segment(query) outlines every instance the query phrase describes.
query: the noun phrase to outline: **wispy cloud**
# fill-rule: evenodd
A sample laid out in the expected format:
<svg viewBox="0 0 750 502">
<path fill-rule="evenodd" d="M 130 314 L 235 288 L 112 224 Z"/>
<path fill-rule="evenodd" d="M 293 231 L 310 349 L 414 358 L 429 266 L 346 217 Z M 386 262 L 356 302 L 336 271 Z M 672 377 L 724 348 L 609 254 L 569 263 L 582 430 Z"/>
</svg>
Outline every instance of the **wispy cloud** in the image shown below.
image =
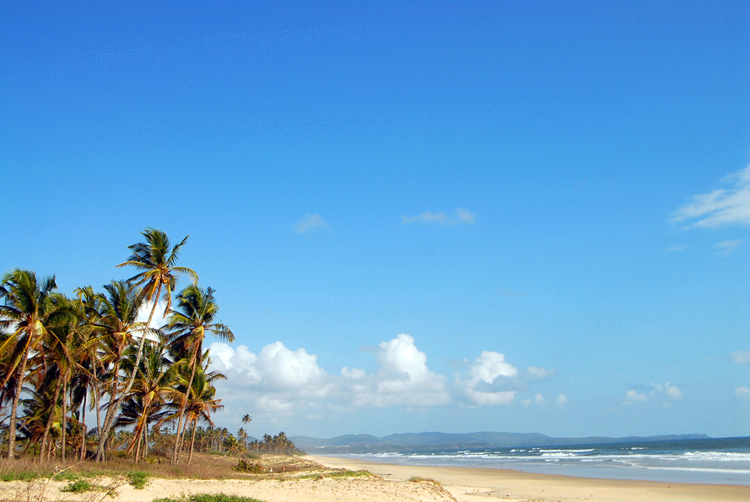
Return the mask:
<svg viewBox="0 0 750 502">
<path fill-rule="evenodd" d="M 743 240 L 728 240 L 717 243 L 714 247 L 717 249 L 716 254 L 722 257 L 726 257 L 736 252 L 738 248 L 742 245 Z"/>
<path fill-rule="evenodd" d="M 650 383 L 651 391 L 647 393 L 645 392 L 639 392 L 633 389 L 626 391 L 623 402 L 626 405 L 633 405 L 631 404 L 646 402 L 650 400 L 657 400 L 662 402 L 663 404 L 670 400 L 675 401 L 683 398 L 683 394 L 680 388 L 676 385 L 666 382 L 665 384 L 657 383 Z"/>
<path fill-rule="evenodd" d="M 750 389 L 746 387 L 740 386 L 735 388 L 735 394 L 737 398 L 744 400 L 750 400 Z"/>
<path fill-rule="evenodd" d="M 672 215 L 671 222 L 678 224 L 685 224 L 686 228 L 717 228 L 735 225 L 741 225 L 746 226 L 750 225 L 750 165 L 744 169 L 731 174 L 720 181 L 724 183 L 731 183 L 733 187 L 717 189 L 707 193 L 693 196 L 691 202 L 682 206 Z"/>
<path fill-rule="evenodd" d="M 473 225 L 475 222 L 476 215 L 465 209 L 460 208 L 455 210 L 454 215 L 448 215 L 444 213 L 433 213 L 429 211 L 425 211 L 420 214 L 412 216 L 402 216 L 402 224 L 412 224 L 416 223 L 427 224 L 437 224 L 445 226 L 449 226 L 463 224 Z"/>
<path fill-rule="evenodd" d="M 730 354 L 730 357 L 734 363 L 739 364 L 746 364 L 750 363 L 750 350 L 748 351 L 735 351 Z"/>
<path fill-rule="evenodd" d="M 676 245 L 671 247 L 670 247 L 665 250 L 665 253 L 679 252 L 684 250 L 688 248 L 688 246 L 686 245 Z"/>
<path fill-rule="evenodd" d="M 305 218 L 294 225 L 294 229 L 300 234 L 305 235 L 328 227 L 327 223 L 321 218 L 319 214 L 315 213 L 316 214 L 308 214 Z"/>
<path fill-rule="evenodd" d="M 523 291 L 511 290 L 506 288 L 502 288 L 494 293 L 499 296 L 507 298 L 516 298 L 527 297 L 531 294 L 527 291 Z"/>
</svg>

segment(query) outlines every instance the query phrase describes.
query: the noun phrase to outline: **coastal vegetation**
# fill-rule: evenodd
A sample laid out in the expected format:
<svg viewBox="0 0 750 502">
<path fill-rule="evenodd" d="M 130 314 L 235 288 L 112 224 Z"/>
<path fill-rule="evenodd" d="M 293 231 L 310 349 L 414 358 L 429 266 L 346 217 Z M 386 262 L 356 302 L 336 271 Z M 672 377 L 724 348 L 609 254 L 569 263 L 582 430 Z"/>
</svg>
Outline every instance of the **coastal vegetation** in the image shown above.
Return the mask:
<svg viewBox="0 0 750 502">
<path fill-rule="evenodd" d="M 209 368 L 210 358 L 203 345 L 208 334 L 226 342 L 235 339 L 231 329 L 218 321 L 219 308 L 213 288 L 199 286 L 197 272 L 176 264 L 187 237 L 174 246 L 164 232 L 149 228 L 142 232 L 143 241 L 129 246 L 130 256 L 118 266 L 136 271 L 128 280 L 113 280 L 98 291 L 90 286 L 81 286 L 69 295 L 58 290 L 55 276 L 41 277 L 31 270 L 14 269 L 0 280 L 0 448 L 9 461 L 31 457 L 41 464 L 54 459 L 61 462 L 100 461 L 117 457 L 139 462 L 164 457 L 177 466 L 184 451 L 190 464 L 194 451 L 242 452 L 251 446 L 276 451 L 288 447 L 284 434 L 254 444 L 242 428 L 236 437 L 212 423 L 211 414 L 222 408 L 214 383 L 226 376 Z M 154 326 L 157 310 L 164 319 L 163 326 Z M 177 285 L 185 277 L 190 282 L 178 292 Z M 246 414 L 245 425 L 252 419 Z"/>
</svg>

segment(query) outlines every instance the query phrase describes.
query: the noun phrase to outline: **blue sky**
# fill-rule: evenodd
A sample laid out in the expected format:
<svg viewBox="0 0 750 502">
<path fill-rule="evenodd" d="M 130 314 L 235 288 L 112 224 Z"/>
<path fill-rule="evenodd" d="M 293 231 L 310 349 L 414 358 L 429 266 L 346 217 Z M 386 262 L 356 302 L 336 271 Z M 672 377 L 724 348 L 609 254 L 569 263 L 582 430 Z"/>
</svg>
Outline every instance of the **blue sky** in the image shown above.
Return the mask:
<svg viewBox="0 0 750 502">
<path fill-rule="evenodd" d="M 192 2 L 92 3 L 3 2 L 0 29 L 0 169 L 5 190 L 0 264 L 55 275 L 63 292 L 128 276 L 118 265 L 146 226 L 164 229 L 175 241 L 191 234 L 180 263 L 198 271 L 202 285 L 215 288 L 224 321 L 238 337 L 233 345 L 212 344 L 214 364 L 230 376 L 220 389 L 226 408 L 216 420 L 234 430 L 245 412 L 254 416 L 250 434 L 279 431 L 328 437 L 346 433 L 533 431 L 559 436 L 626 435 L 703 432 L 713 436 L 750 435 L 750 31 L 750 6 L 745 2 Z"/>
</svg>

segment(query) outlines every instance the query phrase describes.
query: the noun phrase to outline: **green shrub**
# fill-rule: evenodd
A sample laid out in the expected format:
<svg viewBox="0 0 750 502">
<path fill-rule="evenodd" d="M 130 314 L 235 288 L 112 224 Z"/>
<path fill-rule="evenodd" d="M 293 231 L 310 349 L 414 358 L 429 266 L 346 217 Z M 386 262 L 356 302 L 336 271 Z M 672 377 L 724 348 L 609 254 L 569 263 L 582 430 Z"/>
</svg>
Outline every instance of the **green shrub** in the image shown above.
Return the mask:
<svg viewBox="0 0 750 502">
<path fill-rule="evenodd" d="M 20 471 L 18 472 L 12 472 L 4 473 L 0 474 L 0 478 L 3 482 L 18 481 L 31 481 L 41 476 L 37 473 L 32 471 Z"/>
<path fill-rule="evenodd" d="M 89 491 L 94 487 L 87 481 L 82 479 L 78 479 L 69 483 L 66 487 L 62 488 L 60 491 L 64 492 L 75 493 L 80 493 Z"/>
<path fill-rule="evenodd" d="M 184 498 L 165 498 L 155 499 L 151 502 L 263 502 L 257 499 L 242 496 L 219 494 L 197 494 Z"/>
<path fill-rule="evenodd" d="M 126 476 L 128 480 L 128 483 L 136 489 L 144 489 L 147 484 L 148 480 L 148 473 L 141 471 L 129 471 Z"/>
<path fill-rule="evenodd" d="M 258 463 L 248 461 L 244 459 L 240 459 L 237 465 L 232 468 L 235 471 L 249 473 L 260 474 L 264 473 L 263 467 Z"/>
</svg>

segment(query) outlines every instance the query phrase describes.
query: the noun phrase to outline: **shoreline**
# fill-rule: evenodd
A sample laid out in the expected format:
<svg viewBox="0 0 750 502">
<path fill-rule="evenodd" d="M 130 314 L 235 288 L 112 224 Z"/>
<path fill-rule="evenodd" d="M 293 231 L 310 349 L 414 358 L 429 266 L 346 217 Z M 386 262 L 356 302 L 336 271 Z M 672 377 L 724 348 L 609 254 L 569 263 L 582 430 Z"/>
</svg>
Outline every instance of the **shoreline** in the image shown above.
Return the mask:
<svg viewBox="0 0 750 502">
<path fill-rule="evenodd" d="M 369 471 L 390 480 L 403 481 L 415 476 L 436 479 L 460 502 L 478 502 L 490 499 L 552 501 L 604 500 L 614 502 L 665 501 L 750 501 L 750 487 L 739 485 L 682 483 L 669 483 L 654 481 L 626 480 L 595 478 L 585 478 L 561 475 L 532 473 L 507 469 L 465 467 L 413 466 L 380 463 L 354 459 L 308 455 L 307 458 L 327 467 Z"/>
</svg>

